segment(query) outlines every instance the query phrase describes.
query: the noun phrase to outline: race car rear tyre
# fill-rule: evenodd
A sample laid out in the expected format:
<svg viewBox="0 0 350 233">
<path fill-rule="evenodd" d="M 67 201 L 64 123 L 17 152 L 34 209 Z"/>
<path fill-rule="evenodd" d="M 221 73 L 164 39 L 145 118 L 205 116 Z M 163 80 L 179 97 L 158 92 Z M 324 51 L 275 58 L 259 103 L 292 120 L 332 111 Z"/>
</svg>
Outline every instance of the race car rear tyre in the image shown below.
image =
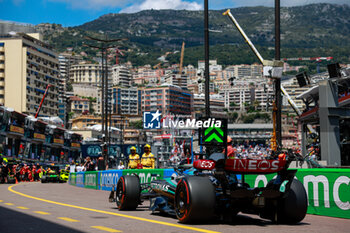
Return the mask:
<svg viewBox="0 0 350 233">
<path fill-rule="evenodd" d="M 135 210 L 137 207 L 140 201 L 140 196 L 141 190 L 139 178 L 136 176 L 125 175 L 127 176 L 122 176 L 118 181 L 117 186 L 116 197 L 116 201 L 117 207 L 121 210 Z"/>
<path fill-rule="evenodd" d="M 10 184 L 15 184 L 16 182 L 15 178 L 11 176 L 8 176 L 7 179 L 7 183 Z"/>
<path fill-rule="evenodd" d="M 308 203 L 307 202 L 307 195 L 304 187 L 302 183 L 298 180 L 294 179 L 291 184 L 290 188 L 285 198 L 281 199 L 278 204 L 277 215 L 277 223 L 285 223 L 294 224 L 302 221 L 305 217 L 307 210 Z"/>
<path fill-rule="evenodd" d="M 204 221 L 209 219 L 213 217 L 214 213 L 215 201 L 215 188 L 211 181 L 210 181 L 208 177 L 191 176 L 181 179 L 178 183 L 176 188 L 175 197 L 175 211 L 176 215 L 180 222 L 185 223 L 199 221 Z"/>
<path fill-rule="evenodd" d="M 41 183 L 46 183 L 47 181 L 47 180 L 46 176 L 42 176 L 41 181 Z"/>
</svg>

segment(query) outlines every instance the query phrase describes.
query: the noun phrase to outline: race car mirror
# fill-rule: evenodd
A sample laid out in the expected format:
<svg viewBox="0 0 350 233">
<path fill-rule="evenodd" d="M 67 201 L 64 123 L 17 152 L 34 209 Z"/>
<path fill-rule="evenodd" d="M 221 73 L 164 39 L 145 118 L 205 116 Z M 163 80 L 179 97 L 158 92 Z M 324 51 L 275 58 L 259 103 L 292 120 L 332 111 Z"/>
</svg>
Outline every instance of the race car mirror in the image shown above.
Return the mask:
<svg viewBox="0 0 350 233">
<path fill-rule="evenodd" d="M 201 121 L 203 122 L 202 127 L 198 127 L 199 129 L 199 136 L 200 138 L 199 143 L 200 145 L 209 146 L 226 146 L 227 142 L 227 119 L 219 119 L 210 117 L 208 118 L 202 118 Z"/>
</svg>

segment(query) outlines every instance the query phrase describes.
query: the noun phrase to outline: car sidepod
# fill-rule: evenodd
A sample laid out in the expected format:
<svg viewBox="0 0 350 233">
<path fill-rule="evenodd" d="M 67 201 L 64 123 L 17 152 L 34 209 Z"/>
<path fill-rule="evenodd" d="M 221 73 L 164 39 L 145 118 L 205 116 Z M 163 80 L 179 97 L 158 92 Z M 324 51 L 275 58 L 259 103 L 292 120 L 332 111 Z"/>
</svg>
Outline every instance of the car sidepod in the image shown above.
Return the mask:
<svg viewBox="0 0 350 233">
<path fill-rule="evenodd" d="M 154 196 L 150 198 L 150 210 L 152 210 L 152 212 L 158 211 L 164 213 L 175 216 L 174 205 L 174 201 L 176 186 L 176 182 L 172 182 L 171 180 L 155 180 L 150 183 L 151 192 Z"/>
</svg>

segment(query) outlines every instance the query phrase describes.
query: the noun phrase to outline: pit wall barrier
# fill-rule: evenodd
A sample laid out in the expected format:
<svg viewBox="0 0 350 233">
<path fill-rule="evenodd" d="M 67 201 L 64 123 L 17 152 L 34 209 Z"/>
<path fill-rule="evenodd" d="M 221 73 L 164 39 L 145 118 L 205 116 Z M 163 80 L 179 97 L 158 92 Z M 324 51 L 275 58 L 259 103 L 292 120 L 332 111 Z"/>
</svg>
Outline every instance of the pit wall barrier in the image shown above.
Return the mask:
<svg viewBox="0 0 350 233">
<path fill-rule="evenodd" d="M 321 169 L 314 168 L 316 169 L 297 169 L 296 178 L 303 183 L 308 196 L 308 214 L 322 215 L 325 216 L 345 218 L 350 219 L 350 169 Z M 109 191 L 116 185 L 119 178 L 124 175 L 129 175 L 135 173 L 139 175 L 141 183 L 148 183 L 156 179 L 161 179 L 170 177 L 174 173 L 174 169 L 133 169 L 127 169 L 125 170 L 116 170 L 100 171 L 84 172 L 70 173 L 69 182 L 72 185 L 93 189 Z M 266 175 L 245 175 L 245 182 L 249 184 L 252 187 L 262 187 L 266 186 L 267 182 L 275 177 L 277 174 L 270 174 Z"/>
</svg>

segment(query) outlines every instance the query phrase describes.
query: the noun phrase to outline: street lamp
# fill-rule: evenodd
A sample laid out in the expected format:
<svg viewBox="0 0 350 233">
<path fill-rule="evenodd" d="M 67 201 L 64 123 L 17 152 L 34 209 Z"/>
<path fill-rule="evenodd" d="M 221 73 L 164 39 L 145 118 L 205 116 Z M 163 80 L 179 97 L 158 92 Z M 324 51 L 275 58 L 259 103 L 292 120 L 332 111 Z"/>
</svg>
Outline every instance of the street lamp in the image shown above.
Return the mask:
<svg viewBox="0 0 350 233">
<path fill-rule="evenodd" d="M 102 58 L 101 62 L 102 64 L 101 68 L 102 78 L 102 88 L 101 86 L 102 94 L 101 98 L 102 110 L 102 134 L 104 134 L 104 137 L 102 137 L 102 144 L 106 146 L 107 141 L 108 143 L 108 149 L 102 151 L 105 163 L 106 166 L 108 162 L 108 156 L 110 144 L 109 136 L 110 138 L 108 127 L 109 103 L 108 78 L 107 55 L 107 50 L 110 48 L 114 48 L 119 46 L 110 43 L 112 43 L 127 40 L 129 40 L 126 38 L 108 39 L 107 35 L 106 33 L 105 39 L 101 39 L 88 36 L 86 38 L 93 41 L 97 41 L 101 46 L 89 45 L 84 45 L 89 47 L 94 48 L 101 50 L 102 54 Z"/>
<path fill-rule="evenodd" d="M 204 3 L 204 36 L 205 46 L 204 44 L 205 50 L 205 70 L 204 74 L 205 80 L 205 103 L 206 113 L 206 117 L 210 117 L 210 96 L 209 91 L 210 93 L 209 87 L 210 83 L 209 85 L 209 25 L 208 6 L 208 0 L 205 0 Z"/>
</svg>

